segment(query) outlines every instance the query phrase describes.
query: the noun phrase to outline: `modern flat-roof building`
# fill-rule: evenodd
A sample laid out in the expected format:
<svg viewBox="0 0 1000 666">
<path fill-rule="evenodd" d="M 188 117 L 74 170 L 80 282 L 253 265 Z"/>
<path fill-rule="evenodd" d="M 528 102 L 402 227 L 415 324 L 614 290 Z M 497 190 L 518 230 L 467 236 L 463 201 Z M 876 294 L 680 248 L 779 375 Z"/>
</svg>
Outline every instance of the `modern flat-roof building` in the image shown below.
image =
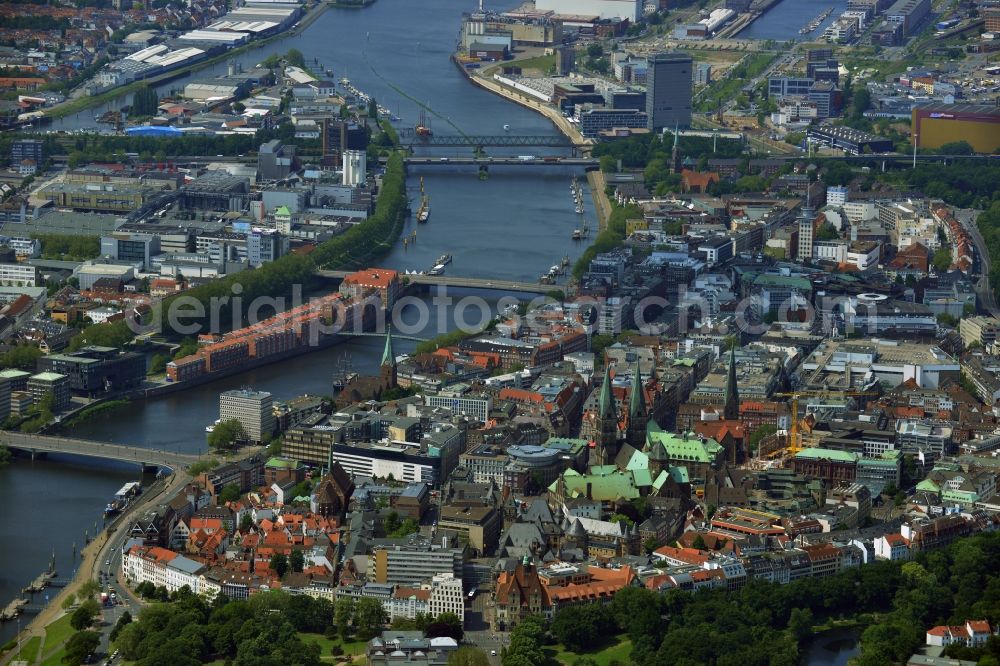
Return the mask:
<svg viewBox="0 0 1000 666">
<path fill-rule="evenodd" d="M 39 403 L 50 393 L 53 397 L 53 403 L 52 408 L 53 412 L 58 412 L 67 408 L 70 403 L 70 385 L 69 378 L 65 375 L 53 372 L 42 372 L 30 377 L 27 382 L 27 388 L 35 404 Z"/>
<path fill-rule="evenodd" d="M 235 419 L 241 423 L 244 433 L 248 440 L 258 443 L 262 442 L 274 432 L 275 423 L 272 402 L 272 396 L 269 392 L 241 389 L 227 391 L 220 394 L 220 420 L 225 421 Z"/>
<path fill-rule="evenodd" d="M 692 71 L 693 61 L 690 55 L 680 52 L 660 52 L 648 57 L 647 78 L 646 111 L 648 128 L 653 131 L 678 127 L 687 128 L 691 122 L 693 75 Z"/>
<path fill-rule="evenodd" d="M 89 346 L 72 353 L 47 355 L 38 359 L 38 367 L 40 371 L 53 372 L 68 376 L 71 391 L 90 396 L 109 390 L 115 390 L 139 385 L 145 376 L 146 368 L 145 358 L 140 354 L 132 352 L 120 353 L 116 348 Z"/>
</svg>

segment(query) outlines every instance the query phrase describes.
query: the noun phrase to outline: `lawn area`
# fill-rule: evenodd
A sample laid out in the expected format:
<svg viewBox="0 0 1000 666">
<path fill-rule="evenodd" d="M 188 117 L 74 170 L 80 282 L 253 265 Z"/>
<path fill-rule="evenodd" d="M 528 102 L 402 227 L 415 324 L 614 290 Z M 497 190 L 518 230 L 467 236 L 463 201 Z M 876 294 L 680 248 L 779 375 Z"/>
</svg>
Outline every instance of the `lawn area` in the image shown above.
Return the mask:
<svg viewBox="0 0 1000 666">
<path fill-rule="evenodd" d="M 65 653 L 64 649 L 61 647 L 57 650 L 49 655 L 50 656 L 41 662 L 41 666 L 62 666 L 62 659 Z"/>
<path fill-rule="evenodd" d="M 66 614 L 45 627 L 46 637 L 45 646 L 46 652 L 54 649 L 69 639 L 76 631 L 70 625 L 71 614 Z"/>
<path fill-rule="evenodd" d="M 531 69 L 539 70 L 544 74 L 546 74 L 555 67 L 555 61 L 556 55 L 552 55 L 540 56 L 519 60 L 505 62 L 504 65 L 509 66 L 519 66 L 522 70 Z"/>
<path fill-rule="evenodd" d="M 41 638 L 37 636 L 32 637 L 21 646 L 20 653 L 20 658 L 30 664 L 35 662 L 41 642 Z M 15 647 L 15 656 L 17 653 Z M 13 659 L 17 659 L 16 655 Z"/>
<path fill-rule="evenodd" d="M 321 657 L 326 661 L 339 661 L 343 659 L 348 655 L 355 657 L 364 655 L 366 642 L 362 641 L 348 641 L 342 642 L 338 639 L 330 639 L 321 634 L 300 632 L 299 635 L 300 639 L 307 643 L 312 642 L 316 643 L 320 646 L 321 652 Z M 344 651 L 344 655 L 334 658 L 330 651 L 331 647 L 336 644 L 342 645 Z"/>
<path fill-rule="evenodd" d="M 561 646 L 554 648 L 546 648 L 545 650 L 550 659 L 559 664 L 571 664 L 580 657 L 586 656 L 592 659 L 600 666 L 607 666 L 612 662 L 628 663 L 632 647 L 630 640 L 621 635 L 616 637 L 614 643 L 606 646 L 599 650 L 585 653 L 572 652 Z"/>
</svg>

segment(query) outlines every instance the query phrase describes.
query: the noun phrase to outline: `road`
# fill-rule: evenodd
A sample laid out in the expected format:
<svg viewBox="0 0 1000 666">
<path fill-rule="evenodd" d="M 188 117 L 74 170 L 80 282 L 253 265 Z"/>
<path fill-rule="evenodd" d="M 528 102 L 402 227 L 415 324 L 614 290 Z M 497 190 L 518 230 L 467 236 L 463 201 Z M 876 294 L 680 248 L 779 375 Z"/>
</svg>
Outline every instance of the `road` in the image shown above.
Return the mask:
<svg viewBox="0 0 1000 666">
<path fill-rule="evenodd" d="M 483 591 L 476 594 L 466 611 L 465 632 L 465 640 L 483 650 L 488 655 L 491 666 L 500 666 L 503 647 L 509 643 L 509 633 L 505 632 L 494 633 L 490 628 L 488 620 L 488 606 L 491 600 L 491 594 L 487 591 Z"/>
<path fill-rule="evenodd" d="M 148 509 L 153 505 L 162 506 L 192 478 L 182 470 L 156 482 L 118 518 L 109 531 L 104 531 L 81 551 L 82 557 L 71 584 L 62 589 L 39 614 L 35 616 L 21 634 L 22 643 L 32 636 L 43 637 L 43 655 L 55 650 L 58 646 L 44 645 L 45 627 L 64 614 L 62 603 L 71 594 L 75 594 L 83 583 L 91 580 L 100 581 L 102 572 L 114 567 L 120 568 L 121 547 L 127 535 L 131 516 Z M 115 581 L 110 584 L 124 605 L 102 609 L 105 614 L 97 628 L 101 633 L 103 650 L 107 645 L 107 636 L 122 612 L 127 609 L 136 617 L 140 606 L 120 582 Z M 8 664 L 16 655 L 12 651 L 0 659 L 0 664 Z M 108 583 L 106 579 L 102 589 L 107 590 Z"/>
<path fill-rule="evenodd" d="M 986 244 L 975 222 L 976 212 L 968 210 L 955 210 L 954 213 L 956 218 L 971 236 L 976 250 L 980 277 L 974 284 L 980 306 L 995 317 L 1000 317 L 1000 308 L 998 308 L 994 292 L 989 282 L 990 268 L 990 256 L 987 250 Z"/>
</svg>

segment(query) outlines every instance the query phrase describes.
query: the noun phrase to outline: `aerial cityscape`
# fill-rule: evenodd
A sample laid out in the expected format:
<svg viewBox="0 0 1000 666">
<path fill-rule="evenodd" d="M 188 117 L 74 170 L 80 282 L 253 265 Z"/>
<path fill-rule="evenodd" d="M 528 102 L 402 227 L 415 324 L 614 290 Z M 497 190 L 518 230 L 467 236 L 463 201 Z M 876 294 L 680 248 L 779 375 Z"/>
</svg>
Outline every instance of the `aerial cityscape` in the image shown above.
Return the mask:
<svg viewBox="0 0 1000 666">
<path fill-rule="evenodd" d="M 0 665 L 357 666 L 1000 666 L 1000 0 L 173 0 L 0 0 L 0 481 L 7 489 L 0 522 Z"/>
</svg>

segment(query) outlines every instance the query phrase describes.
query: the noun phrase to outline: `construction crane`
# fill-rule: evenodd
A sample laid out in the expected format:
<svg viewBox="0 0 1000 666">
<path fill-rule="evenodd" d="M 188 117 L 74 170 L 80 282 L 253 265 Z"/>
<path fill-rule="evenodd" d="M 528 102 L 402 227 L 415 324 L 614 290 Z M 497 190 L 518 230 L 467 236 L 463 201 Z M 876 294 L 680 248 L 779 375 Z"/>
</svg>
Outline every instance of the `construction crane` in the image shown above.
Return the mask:
<svg viewBox="0 0 1000 666">
<path fill-rule="evenodd" d="M 836 397 L 848 397 L 879 396 L 879 392 L 852 390 L 805 390 L 799 391 L 776 393 L 775 397 L 785 397 L 791 399 L 790 422 L 786 447 L 778 449 L 771 453 L 772 457 L 782 453 L 794 455 L 803 450 L 801 434 L 799 430 L 798 404 L 800 398 L 817 397 L 825 398 Z"/>
</svg>

